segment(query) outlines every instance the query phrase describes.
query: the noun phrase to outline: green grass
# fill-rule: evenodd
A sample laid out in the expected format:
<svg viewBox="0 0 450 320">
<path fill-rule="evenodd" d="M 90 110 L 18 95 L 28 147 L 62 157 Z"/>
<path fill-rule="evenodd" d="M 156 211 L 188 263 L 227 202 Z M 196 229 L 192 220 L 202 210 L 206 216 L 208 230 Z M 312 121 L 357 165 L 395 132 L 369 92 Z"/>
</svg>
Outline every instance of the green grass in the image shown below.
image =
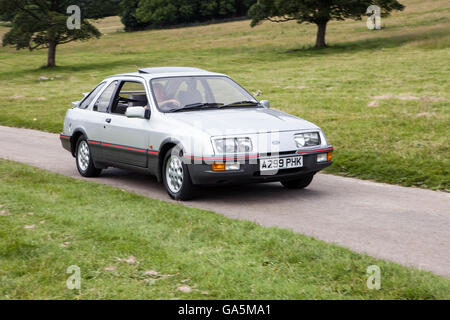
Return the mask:
<svg viewBox="0 0 450 320">
<path fill-rule="evenodd" d="M 57 51 L 58 68 L 51 70 L 39 67 L 46 62 L 46 52 L 18 52 L 11 48 L 0 48 L 0 86 L 2 90 L 2 101 L 0 105 L 0 124 L 59 132 L 65 112 L 71 101 L 79 100 L 82 92 L 88 91 L 108 75 L 133 71 L 139 67 L 173 65 L 195 66 L 228 74 L 251 91 L 262 90 L 264 99 L 269 99 L 273 107 L 307 119 L 322 127 L 335 148 L 335 163 L 327 172 L 404 185 L 449 191 L 450 159 L 448 132 L 450 91 L 449 79 L 450 37 L 450 6 L 448 1 L 402 0 L 407 9 L 382 20 L 385 29 L 371 32 L 365 28 L 365 21 L 331 22 L 327 31 L 328 48 L 321 50 L 311 48 L 316 28 L 312 25 L 266 23 L 255 28 L 249 28 L 249 20 L 185 28 L 127 33 L 120 32 L 120 23 L 117 18 L 100 21 L 99 26 L 107 34 L 98 40 L 61 46 Z M 54 77 L 54 81 L 38 81 L 39 76 Z M 0 34 L 8 29 L 0 26 Z"/>
<path fill-rule="evenodd" d="M 233 220 L 214 213 L 154 200 L 99 184 L 72 179 L 20 164 L 0 160 L 0 299 L 209 299 L 450 299 L 450 283 L 449 279 L 377 259 L 282 229 L 262 227 L 250 222 Z M 75 264 L 81 268 L 81 290 L 67 290 L 66 285 L 66 268 Z M 367 277 L 366 270 L 369 265 L 378 265 L 381 269 L 381 290 L 369 290 L 366 286 Z M 187 294 L 176 289 L 187 285 L 193 290 Z M 137 262 L 132 264 L 116 259 L 126 259 L 133 256 Z M 146 274 L 150 269 L 158 272 L 160 276 Z"/>
</svg>

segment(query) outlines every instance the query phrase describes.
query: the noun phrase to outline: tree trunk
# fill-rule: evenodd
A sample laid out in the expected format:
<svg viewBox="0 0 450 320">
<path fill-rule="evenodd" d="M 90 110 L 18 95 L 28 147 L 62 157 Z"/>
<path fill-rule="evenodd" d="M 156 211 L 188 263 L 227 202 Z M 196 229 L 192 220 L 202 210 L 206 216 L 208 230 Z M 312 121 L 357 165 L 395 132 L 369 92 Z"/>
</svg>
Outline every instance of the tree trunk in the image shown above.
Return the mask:
<svg viewBox="0 0 450 320">
<path fill-rule="evenodd" d="M 315 48 L 321 48 L 326 47 L 326 44 L 325 37 L 327 22 L 329 21 L 321 21 L 316 23 L 318 27 L 317 32 Z"/>
<path fill-rule="evenodd" d="M 56 48 L 57 44 L 55 41 L 51 41 L 49 42 L 48 55 L 48 60 L 47 67 L 55 67 L 56 65 L 55 61 L 56 55 Z"/>
</svg>

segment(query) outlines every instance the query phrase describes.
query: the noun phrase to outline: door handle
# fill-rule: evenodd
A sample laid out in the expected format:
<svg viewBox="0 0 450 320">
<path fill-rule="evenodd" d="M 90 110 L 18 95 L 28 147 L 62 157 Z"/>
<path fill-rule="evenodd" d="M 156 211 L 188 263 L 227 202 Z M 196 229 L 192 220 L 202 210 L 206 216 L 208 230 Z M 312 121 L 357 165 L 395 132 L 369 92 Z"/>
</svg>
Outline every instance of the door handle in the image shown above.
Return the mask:
<svg viewBox="0 0 450 320">
<path fill-rule="evenodd" d="M 108 123 L 111 123 L 111 118 L 107 118 L 105 121 Z"/>
</svg>

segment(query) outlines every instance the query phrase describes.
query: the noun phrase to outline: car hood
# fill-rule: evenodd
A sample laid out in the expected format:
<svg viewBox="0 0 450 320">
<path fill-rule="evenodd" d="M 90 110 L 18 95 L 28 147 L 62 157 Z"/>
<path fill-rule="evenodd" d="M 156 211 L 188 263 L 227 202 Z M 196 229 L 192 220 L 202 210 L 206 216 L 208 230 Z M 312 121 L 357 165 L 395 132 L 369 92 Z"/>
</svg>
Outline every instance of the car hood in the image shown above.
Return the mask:
<svg viewBox="0 0 450 320">
<path fill-rule="evenodd" d="M 206 132 L 212 136 L 248 133 L 260 133 L 265 132 L 288 131 L 318 129 L 317 126 L 305 120 L 274 109 L 256 108 L 250 108 L 248 109 L 240 108 L 230 109 L 218 110 L 216 109 L 196 111 L 190 111 L 171 113 L 166 113 L 166 116 Z"/>
</svg>

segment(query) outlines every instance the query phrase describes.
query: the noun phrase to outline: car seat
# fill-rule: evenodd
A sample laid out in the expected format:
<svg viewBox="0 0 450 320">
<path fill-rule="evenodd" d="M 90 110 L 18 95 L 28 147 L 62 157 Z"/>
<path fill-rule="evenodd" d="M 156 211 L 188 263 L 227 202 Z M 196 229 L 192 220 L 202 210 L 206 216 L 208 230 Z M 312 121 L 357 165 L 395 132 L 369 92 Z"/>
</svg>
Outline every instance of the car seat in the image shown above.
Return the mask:
<svg viewBox="0 0 450 320">
<path fill-rule="evenodd" d="M 145 95 L 130 95 L 128 99 L 135 100 L 137 101 L 131 101 L 129 102 L 128 107 L 143 107 L 147 105 L 148 103 L 147 96 Z"/>
<path fill-rule="evenodd" d="M 180 91 L 178 95 L 178 99 L 182 106 L 184 106 L 190 104 L 199 103 L 204 102 L 203 99 L 202 95 L 198 89 L 197 88 L 197 82 L 195 81 L 187 81 L 187 90 Z"/>
</svg>

